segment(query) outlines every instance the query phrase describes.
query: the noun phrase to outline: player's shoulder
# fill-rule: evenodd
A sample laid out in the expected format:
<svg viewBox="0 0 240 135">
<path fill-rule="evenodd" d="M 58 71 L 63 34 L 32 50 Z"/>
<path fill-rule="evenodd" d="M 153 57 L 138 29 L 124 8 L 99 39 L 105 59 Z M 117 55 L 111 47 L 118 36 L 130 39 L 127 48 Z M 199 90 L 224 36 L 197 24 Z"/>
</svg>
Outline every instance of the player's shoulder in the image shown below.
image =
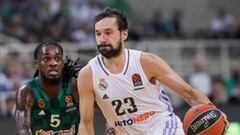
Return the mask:
<svg viewBox="0 0 240 135">
<path fill-rule="evenodd" d="M 156 62 L 156 60 L 160 58 L 160 57 L 155 54 L 146 52 L 141 52 L 141 56 L 140 57 L 141 63 L 143 63 L 147 65 L 152 63 Z"/>
<path fill-rule="evenodd" d="M 92 65 L 88 64 L 82 68 L 79 72 L 79 74 L 87 74 L 91 72 L 92 71 L 91 66 Z"/>
<path fill-rule="evenodd" d="M 32 95 L 31 96 L 33 95 L 33 91 L 31 86 L 27 83 L 25 84 L 24 84 L 18 89 L 17 93 L 21 95 L 26 95 L 24 96 L 28 95 Z"/>
<path fill-rule="evenodd" d="M 82 68 L 79 72 L 78 76 L 78 80 L 81 79 L 87 79 L 91 77 L 92 75 L 92 69 L 90 65 L 91 64 L 88 64 Z"/>
<path fill-rule="evenodd" d="M 86 66 L 82 68 L 79 72 L 77 81 L 78 85 L 78 90 L 84 90 L 91 89 L 91 91 L 93 86 L 91 85 L 93 84 L 92 81 L 92 72 L 91 67 L 88 63 Z"/>
<path fill-rule="evenodd" d="M 16 100 L 17 109 L 24 109 L 26 105 L 28 106 L 32 106 L 34 102 L 35 99 L 34 94 L 30 85 L 29 84 L 25 84 L 21 86 L 16 93 L 16 98 L 15 96 Z"/>
</svg>

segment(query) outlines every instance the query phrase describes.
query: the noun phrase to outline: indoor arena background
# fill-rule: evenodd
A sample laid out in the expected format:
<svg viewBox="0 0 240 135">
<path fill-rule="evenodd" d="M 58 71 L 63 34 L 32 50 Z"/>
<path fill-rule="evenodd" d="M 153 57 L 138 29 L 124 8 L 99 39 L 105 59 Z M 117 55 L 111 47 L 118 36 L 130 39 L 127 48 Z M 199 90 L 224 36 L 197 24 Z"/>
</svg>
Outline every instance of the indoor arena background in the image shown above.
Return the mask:
<svg viewBox="0 0 240 135">
<path fill-rule="evenodd" d="M 37 44 L 43 40 L 51 38 L 60 42 L 63 46 L 65 51 L 65 55 L 75 59 L 79 57 L 84 65 L 97 54 L 94 36 L 93 23 L 94 15 L 107 6 L 118 8 L 127 13 L 129 21 L 129 37 L 127 43 L 127 47 L 155 53 L 160 56 L 179 74 L 189 83 L 194 87 L 198 88 L 212 100 L 220 109 L 227 114 L 230 124 L 228 135 L 240 135 L 240 17 L 239 0 L 1 0 L 0 3 L 0 129 L 1 135 L 16 135 L 16 128 L 14 119 L 15 105 L 15 93 L 19 86 L 33 77 L 35 70 L 33 64 L 33 51 Z M 189 107 L 183 100 L 169 90 L 169 94 L 172 100 L 176 113 L 182 118 Z M 101 113 L 96 113 L 95 118 L 95 129 L 97 135 L 102 135 L 105 129 L 105 121 Z M 201 74 L 194 72 L 198 69 L 201 69 Z"/>
</svg>

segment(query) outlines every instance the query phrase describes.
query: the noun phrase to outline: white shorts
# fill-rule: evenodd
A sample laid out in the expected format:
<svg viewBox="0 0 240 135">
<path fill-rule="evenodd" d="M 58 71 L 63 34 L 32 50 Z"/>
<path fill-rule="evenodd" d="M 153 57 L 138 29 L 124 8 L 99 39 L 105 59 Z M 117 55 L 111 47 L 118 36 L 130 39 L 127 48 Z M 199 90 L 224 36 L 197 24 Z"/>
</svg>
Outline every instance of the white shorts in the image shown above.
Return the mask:
<svg viewBox="0 0 240 135">
<path fill-rule="evenodd" d="M 183 130 L 183 126 L 181 121 L 178 116 L 174 115 L 176 114 L 172 114 L 168 116 L 167 116 L 161 120 L 157 122 L 156 123 L 152 128 L 155 128 L 151 130 L 154 130 L 152 135 L 185 135 L 185 134 Z"/>
</svg>

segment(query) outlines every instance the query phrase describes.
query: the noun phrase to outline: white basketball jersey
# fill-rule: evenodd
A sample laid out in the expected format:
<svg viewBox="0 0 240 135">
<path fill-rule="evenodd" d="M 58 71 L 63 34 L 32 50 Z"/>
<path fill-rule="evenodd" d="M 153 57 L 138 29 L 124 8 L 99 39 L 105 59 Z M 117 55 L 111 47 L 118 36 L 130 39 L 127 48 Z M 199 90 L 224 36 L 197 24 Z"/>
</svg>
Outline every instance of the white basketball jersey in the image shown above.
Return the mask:
<svg viewBox="0 0 240 135">
<path fill-rule="evenodd" d="M 125 64 L 122 72 L 118 74 L 114 74 L 109 71 L 105 66 L 100 55 L 99 55 L 92 59 L 89 63 L 91 65 L 93 80 L 93 85 L 97 103 L 101 109 L 107 121 L 110 126 L 116 129 L 117 134 L 126 135 L 130 134 L 133 135 L 153 135 L 156 130 L 155 128 L 159 127 L 161 123 L 160 121 L 166 117 L 173 114 L 172 106 L 168 97 L 166 93 L 162 87 L 150 83 L 143 70 L 140 61 L 141 52 L 136 50 L 125 49 Z"/>
</svg>

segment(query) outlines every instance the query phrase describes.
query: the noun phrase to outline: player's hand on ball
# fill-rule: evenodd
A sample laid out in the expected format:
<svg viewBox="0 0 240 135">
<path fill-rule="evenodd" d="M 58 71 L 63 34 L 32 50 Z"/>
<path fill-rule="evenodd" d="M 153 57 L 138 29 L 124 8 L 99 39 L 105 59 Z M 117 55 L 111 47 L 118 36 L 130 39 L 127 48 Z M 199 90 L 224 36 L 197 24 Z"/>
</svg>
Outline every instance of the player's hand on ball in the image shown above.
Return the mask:
<svg viewBox="0 0 240 135">
<path fill-rule="evenodd" d="M 106 129 L 105 134 L 106 135 L 115 135 L 115 129 L 111 127 L 110 127 Z"/>
</svg>

